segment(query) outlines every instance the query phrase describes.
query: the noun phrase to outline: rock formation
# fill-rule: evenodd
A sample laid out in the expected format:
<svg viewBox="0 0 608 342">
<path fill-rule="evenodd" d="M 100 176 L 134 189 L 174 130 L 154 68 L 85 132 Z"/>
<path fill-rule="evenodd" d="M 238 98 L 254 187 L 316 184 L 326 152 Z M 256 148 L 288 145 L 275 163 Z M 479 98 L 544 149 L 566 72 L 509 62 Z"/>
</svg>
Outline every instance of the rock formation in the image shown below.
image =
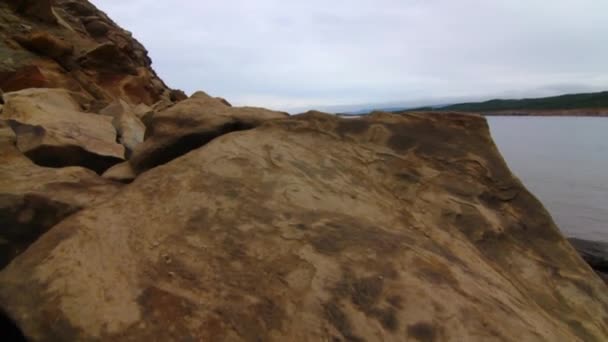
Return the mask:
<svg viewBox="0 0 608 342">
<path fill-rule="evenodd" d="M 199 92 L 188 98 L 183 92 L 169 89 L 155 76 L 144 48 L 86 0 L 47 1 L 11 0 L 0 3 L 0 50 L 6 58 L 0 62 L 1 111 L 0 116 L 0 268 L 0 336 L 3 340 L 62 341 L 602 341 L 608 339 L 608 294 L 606 286 L 563 237 L 540 202 L 512 174 L 493 143 L 485 119 L 477 115 L 417 113 L 398 115 L 379 113 L 360 119 L 345 119 L 316 111 L 294 116 L 266 109 L 231 106 L 228 101 Z"/>
<path fill-rule="evenodd" d="M 107 116 L 81 112 L 78 104 L 67 91 L 60 89 L 39 89 L 35 88 L 4 94 L 5 102 L 2 115 L 3 119 L 7 120 L 17 136 L 17 145 L 19 150 L 39 165 L 56 167 L 77 165 L 84 166 L 99 172 L 103 172 L 112 165 L 125 159 L 125 146 L 116 143 L 117 132 L 112 124 L 112 118 Z"/>
<path fill-rule="evenodd" d="M 201 91 L 199 91 L 186 100 L 156 114 L 148 122 L 148 128 L 145 142 L 137 147 L 130 161 L 135 171 L 139 173 L 173 159 L 203 145 L 214 138 L 229 132 L 250 129 L 257 126 L 266 120 L 286 117 L 287 113 L 273 111 L 261 108 L 245 107 L 232 107 L 222 99 L 214 98 Z"/>
<path fill-rule="evenodd" d="M 172 92 L 157 76 L 151 68 L 151 61 L 144 47 L 132 37 L 130 33 L 120 28 L 104 13 L 87 1 L 75 0 L 5 0 L 0 2 L 0 88 L 7 92 L 36 87 L 63 88 L 88 95 L 98 100 L 109 101 L 120 98 L 134 104 L 144 103 L 150 105 L 162 99 L 169 100 Z"/>
</svg>

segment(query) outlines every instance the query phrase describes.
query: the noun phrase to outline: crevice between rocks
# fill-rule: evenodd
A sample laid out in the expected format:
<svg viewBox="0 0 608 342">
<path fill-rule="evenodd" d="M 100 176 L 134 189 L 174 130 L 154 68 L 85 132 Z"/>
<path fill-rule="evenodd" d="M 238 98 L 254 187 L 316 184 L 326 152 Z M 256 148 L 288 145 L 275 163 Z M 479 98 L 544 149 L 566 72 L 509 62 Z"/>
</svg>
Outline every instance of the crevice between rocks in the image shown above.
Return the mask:
<svg viewBox="0 0 608 342">
<path fill-rule="evenodd" d="M 132 161 L 134 166 L 138 173 L 142 172 L 155 167 L 169 162 L 191 151 L 201 147 L 207 144 L 213 140 L 219 137 L 233 132 L 249 130 L 255 128 L 257 125 L 241 122 L 232 122 L 223 125 L 214 130 L 186 134 L 177 138 L 166 146 L 152 151 L 147 155 Z"/>
<path fill-rule="evenodd" d="M 101 174 L 114 165 L 124 161 L 118 158 L 109 156 L 103 156 L 87 151 L 81 147 L 77 146 L 41 146 L 33 150 L 26 152 L 25 155 L 37 165 L 46 167 L 59 168 L 70 166 L 80 166 L 94 171 L 99 174 Z"/>
</svg>

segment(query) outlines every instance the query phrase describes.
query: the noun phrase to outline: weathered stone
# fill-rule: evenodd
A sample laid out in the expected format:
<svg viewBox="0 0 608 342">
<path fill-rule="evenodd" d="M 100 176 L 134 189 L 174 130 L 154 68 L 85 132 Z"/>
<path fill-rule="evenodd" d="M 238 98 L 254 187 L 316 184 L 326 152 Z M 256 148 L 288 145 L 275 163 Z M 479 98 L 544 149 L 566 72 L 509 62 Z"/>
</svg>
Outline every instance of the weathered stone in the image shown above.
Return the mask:
<svg viewBox="0 0 608 342">
<path fill-rule="evenodd" d="M 67 42 L 59 39 L 48 32 L 40 31 L 34 32 L 25 35 L 19 35 L 15 37 L 16 41 L 29 50 L 41 55 L 56 59 L 72 54 L 73 50 L 73 46 Z"/>
<path fill-rule="evenodd" d="M 88 22 L 84 25 L 87 31 L 91 36 L 96 37 L 101 37 L 107 34 L 110 29 L 108 25 L 104 22 L 100 20 L 95 20 Z"/>
<path fill-rule="evenodd" d="M 103 173 L 102 177 L 110 180 L 122 183 L 131 183 L 136 177 L 136 175 L 132 168 L 130 163 L 128 161 L 115 165 Z"/>
<path fill-rule="evenodd" d="M 268 120 L 287 117 L 286 113 L 251 107 L 228 107 L 221 101 L 202 92 L 197 92 L 189 98 L 180 102 L 169 108 L 153 115 L 151 119 L 145 121 L 147 128 L 145 141 L 136 148 L 130 160 L 136 172 L 140 173 L 148 169 L 167 162 L 205 144 L 216 137 L 230 132 L 253 128 Z"/>
<path fill-rule="evenodd" d="M 221 102 L 225 104 L 227 106 L 232 107 L 232 105 L 225 99 L 221 97 L 216 97 L 216 99 L 217 99 Z"/>
<path fill-rule="evenodd" d="M 16 12 L 30 18 L 34 19 L 39 20 L 45 23 L 53 24 L 57 23 L 57 18 L 53 12 L 53 8 L 54 0 L 3 0 L 10 4 Z"/>
<path fill-rule="evenodd" d="M 0 76 L 0 87 L 6 92 L 35 87 L 64 88 L 74 92 L 80 92 L 100 100 L 122 99 L 134 105 L 143 102 L 150 105 L 162 99 L 169 101 L 169 88 L 160 80 L 151 68 L 151 61 L 142 45 L 89 2 L 82 0 L 5 0 L 10 6 L 0 6 Z M 48 25 L 57 21 L 58 25 Z"/>
<path fill-rule="evenodd" d="M 15 146 L 15 137 L 12 131 L 4 121 L 0 121 L 0 268 L 6 266 L 14 257 L 20 253 L 51 227 L 67 216 L 87 206 L 102 202 L 115 193 L 120 188 L 117 184 L 104 180 L 91 171 L 77 167 L 73 167 L 58 169 L 38 167 L 20 153 Z"/>
<path fill-rule="evenodd" d="M 52 167 L 75 166 L 83 166 L 100 173 L 104 171 L 112 165 L 124 160 L 124 147 L 116 143 L 116 132 L 112 124 L 112 118 L 106 116 L 79 112 L 80 107 L 68 91 L 61 89 L 27 89 L 16 92 L 6 93 L 4 97 L 6 102 L 3 109 L 2 117 L 7 120 L 17 135 L 17 148 L 26 155 L 38 165 Z"/>
<path fill-rule="evenodd" d="M 138 144 L 143 143 L 146 127 L 137 116 L 134 109 L 127 103 L 123 100 L 119 98 L 99 112 L 101 114 L 113 117 L 112 122 L 118 133 L 119 141 L 126 149 L 128 157 Z"/>
<path fill-rule="evenodd" d="M 82 56 L 79 59 L 79 64 L 85 68 L 94 69 L 103 72 L 137 74 L 136 67 L 127 55 L 121 51 L 114 43 L 107 42 L 98 45 L 88 51 Z"/>
<path fill-rule="evenodd" d="M 185 92 L 179 89 L 172 89 L 170 92 L 170 100 L 174 102 L 178 102 L 187 99 L 188 97 L 185 93 Z"/>
<path fill-rule="evenodd" d="M 48 79 L 43 75 L 38 67 L 32 65 L 15 69 L 10 71 L 0 72 L 0 87 L 8 92 L 15 91 L 27 88 L 33 88 L 46 87 L 49 83 Z"/>
<path fill-rule="evenodd" d="M 608 334 L 608 294 L 606 287 L 565 240 L 542 205 L 513 176 L 491 140 L 484 118 L 465 115 L 376 115 L 363 119 L 341 119 L 316 112 L 268 122 L 252 130 L 225 135 L 190 153 L 142 174 L 113 198 L 63 220 L 0 273 L 0 306 L 30 340 L 77 340 L 310 341 L 347 340 L 356 341 L 401 340 L 602 341 Z"/>
</svg>

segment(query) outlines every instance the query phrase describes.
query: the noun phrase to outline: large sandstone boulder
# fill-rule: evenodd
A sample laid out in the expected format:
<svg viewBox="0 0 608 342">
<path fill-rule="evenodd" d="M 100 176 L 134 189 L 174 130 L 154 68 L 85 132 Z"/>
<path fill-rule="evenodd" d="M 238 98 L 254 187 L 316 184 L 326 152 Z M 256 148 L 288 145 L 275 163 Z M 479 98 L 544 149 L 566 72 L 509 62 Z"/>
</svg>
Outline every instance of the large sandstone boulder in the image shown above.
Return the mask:
<svg viewBox="0 0 608 342">
<path fill-rule="evenodd" d="M 0 307 L 31 341 L 119 340 L 124 341 L 364 341 L 604 341 L 608 335 L 608 294 L 606 287 L 565 240 L 542 205 L 514 178 L 492 142 L 483 117 L 451 114 L 395 116 L 381 113 L 365 119 L 341 119 L 316 112 L 280 120 L 269 121 L 255 129 L 225 135 L 183 156 L 143 174 L 110 200 L 79 212 L 55 226 L 0 273 Z"/>
<path fill-rule="evenodd" d="M 114 194 L 120 188 L 117 184 L 104 180 L 91 171 L 78 167 L 72 167 L 57 169 L 40 167 L 34 164 L 20 153 L 15 146 L 15 138 L 12 131 L 4 121 L 0 121 L 0 268 L 4 267 L 11 260 L 51 227 L 58 222 L 69 215 L 85 207 L 101 202 Z"/>
<path fill-rule="evenodd" d="M 135 147 L 144 141 L 146 127 L 138 117 L 136 109 L 131 106 L 123 100 L 119 99 L 114 101 L 106 107 L 101 110 L 99 114 L 111 116 L 113 118 L 112 122 L 117 131 L 120 143 L 127 149 L 127 155 L 131 154 Z"/>
<path fill-rule="evenodd" d="M 26 89 L 21 91 L 4 94 L 5 104 L 0 118 L 7 120 L 17 135 L 17 145 L 20 151 L 26 155 L 38 165 L 54 167 L 71 166 L 83 166 L 101 173 L 114 164 L 124 160 L 124 147 L 116 142 L 117 133 L 112 123 L 112 118 L 108 116 L 79 112 L 80 107 L 68 91 L 61 89 Z"/>
<path fill-rule="evenodd" d="M 147 120 L 146 141 L 136 148 L 130 160 L 136 172 L 140 173 L 148 169 L 167 162 L 205 144 L 218 136 L 234 131 L 250 129 L 259 125 L 267 120 L 285 118 L 286 113 L 251 107 L 229 107 L 221 99 L 213 98 L 200 90 L 188 98 L 167 109 L 155 114 L 151 119 Z"/>
</svg>

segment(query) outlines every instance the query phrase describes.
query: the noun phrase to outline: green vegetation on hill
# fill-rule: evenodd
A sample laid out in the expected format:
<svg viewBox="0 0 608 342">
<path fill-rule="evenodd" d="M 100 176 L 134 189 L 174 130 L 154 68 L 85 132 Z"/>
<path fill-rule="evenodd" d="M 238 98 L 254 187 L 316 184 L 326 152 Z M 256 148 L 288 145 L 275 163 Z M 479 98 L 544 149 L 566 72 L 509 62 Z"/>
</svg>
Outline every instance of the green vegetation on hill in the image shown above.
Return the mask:
<svg viewBox="0 0 608 342">
<path fill-rule="evenodd" d="M 550 97 L 540 98 L 511 100 L 497 99 L 481 102 L 475 102 L 449 105 L 440 108 L 432 107 L 424 107 L 406 110 L 407 111 L 435 110 L 444 111 L 455 111 L 484 112 L 508 110 L 552 110 L 592 108 L 608 108 L 608 90 L 602 92 L 592 93 L 572 94 Z"/>
</svg>

